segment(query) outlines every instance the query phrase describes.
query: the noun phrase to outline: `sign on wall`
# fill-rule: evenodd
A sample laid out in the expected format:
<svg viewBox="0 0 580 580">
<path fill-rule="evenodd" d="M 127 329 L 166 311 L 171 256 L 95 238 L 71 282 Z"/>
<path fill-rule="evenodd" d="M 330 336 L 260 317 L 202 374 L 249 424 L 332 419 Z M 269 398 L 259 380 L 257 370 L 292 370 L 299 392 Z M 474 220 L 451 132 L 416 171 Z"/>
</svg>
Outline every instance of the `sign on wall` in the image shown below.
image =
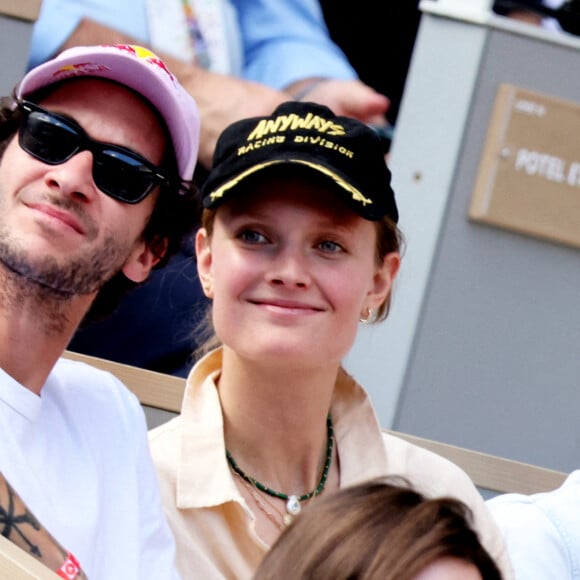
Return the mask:
<svg viewBox="0 0 580 580">
<path fill-rule="evenodd" d="M 476 221 L 565 244 L 580 247 L 580 104 L 503 83 L 498 90 L 478 171 L 468 216 Z"/>
</svg>

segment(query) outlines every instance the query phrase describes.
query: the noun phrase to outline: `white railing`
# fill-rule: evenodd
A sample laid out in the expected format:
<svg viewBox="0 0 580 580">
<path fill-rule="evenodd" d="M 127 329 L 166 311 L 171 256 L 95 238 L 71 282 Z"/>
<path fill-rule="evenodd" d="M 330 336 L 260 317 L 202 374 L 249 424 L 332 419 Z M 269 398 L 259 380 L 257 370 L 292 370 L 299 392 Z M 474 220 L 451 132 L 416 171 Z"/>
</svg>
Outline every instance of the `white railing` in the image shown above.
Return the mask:
<svg viewBox="0 0 580 580">
<path fill-rule="evenodd" d="M 421 0 L 419 6 L 422 11 L 467 21 L 482 23 L 487 21 L 492 11 L 493 0 Z"/>
</svg>

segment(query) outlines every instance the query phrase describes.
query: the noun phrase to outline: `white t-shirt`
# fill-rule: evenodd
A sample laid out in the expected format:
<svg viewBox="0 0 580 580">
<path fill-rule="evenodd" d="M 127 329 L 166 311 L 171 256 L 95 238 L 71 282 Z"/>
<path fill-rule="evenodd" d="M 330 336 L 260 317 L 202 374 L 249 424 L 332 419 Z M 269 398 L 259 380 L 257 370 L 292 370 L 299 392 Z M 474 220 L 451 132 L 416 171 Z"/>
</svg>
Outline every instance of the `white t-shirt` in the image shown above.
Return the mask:
<svg viewBox="0 0 580 580">
<path fill-rule="evenodd" d="M 174 566 L 174 542 L 161 508 L 157 478 L 149 454 L 144 415 L 136 397 L 112 375 L 79 362 L 60 359 L 51 373 L 39 397 L 0 370 L 0 470 L 39 520 L 60 543 L 74 554 L 91 580 L 150 580 L 178 579 Z"/>
</svg>

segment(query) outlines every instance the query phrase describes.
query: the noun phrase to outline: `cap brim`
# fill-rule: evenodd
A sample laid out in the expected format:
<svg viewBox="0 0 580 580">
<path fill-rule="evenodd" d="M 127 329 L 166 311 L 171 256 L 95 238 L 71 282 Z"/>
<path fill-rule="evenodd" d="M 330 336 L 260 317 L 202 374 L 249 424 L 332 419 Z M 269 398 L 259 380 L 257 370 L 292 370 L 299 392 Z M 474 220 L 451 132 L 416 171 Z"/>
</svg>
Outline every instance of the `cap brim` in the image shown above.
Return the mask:
<svg viewBox="0 0 580 580">
<path fill-rule="evenodd" d="M 214 208 L 219 206 L 233 189 L 239 186 L 241 182 L 268 168 L 278 165 L 288 165 L 297 164 L 310 169 L 326 177 L 341 190 L 345 193 L 346 199 L 357 213 L 367 220 L 377 221 L 382 216 L 373 211 L 373 202 L 343 177 L 328 167 L 311 161 L 297 158 L 286 158 L 273 160 L 257 164 L 246 170 L 239 173 L 210 192 L 204 199 L 204 208 Z"/>
</svg>

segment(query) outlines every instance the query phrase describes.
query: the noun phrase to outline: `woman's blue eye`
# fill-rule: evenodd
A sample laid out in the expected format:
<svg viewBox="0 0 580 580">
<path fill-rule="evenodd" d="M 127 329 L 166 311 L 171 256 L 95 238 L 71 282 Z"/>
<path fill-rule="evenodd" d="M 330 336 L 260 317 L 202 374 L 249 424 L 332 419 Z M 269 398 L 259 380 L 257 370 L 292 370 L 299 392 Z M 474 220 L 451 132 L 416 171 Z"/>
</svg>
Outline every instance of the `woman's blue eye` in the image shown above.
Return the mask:
<svg viewBox="0 0 580 580">
<path fill-rule="evenodd" d="M 320 243 L 319 246 L 323 251 L 330 252 L 339 252 L 343 250 L 342 246 L 338 243 L 327 240 Z"/>
<path fill-rule="evenodd" d="M 253 230 L 245 230 L 241 232 L 239 237 L 245 242 L 250 243 L 260 243 L 266 241 L 265 236 L 257 231 Z"/>
</svg>

